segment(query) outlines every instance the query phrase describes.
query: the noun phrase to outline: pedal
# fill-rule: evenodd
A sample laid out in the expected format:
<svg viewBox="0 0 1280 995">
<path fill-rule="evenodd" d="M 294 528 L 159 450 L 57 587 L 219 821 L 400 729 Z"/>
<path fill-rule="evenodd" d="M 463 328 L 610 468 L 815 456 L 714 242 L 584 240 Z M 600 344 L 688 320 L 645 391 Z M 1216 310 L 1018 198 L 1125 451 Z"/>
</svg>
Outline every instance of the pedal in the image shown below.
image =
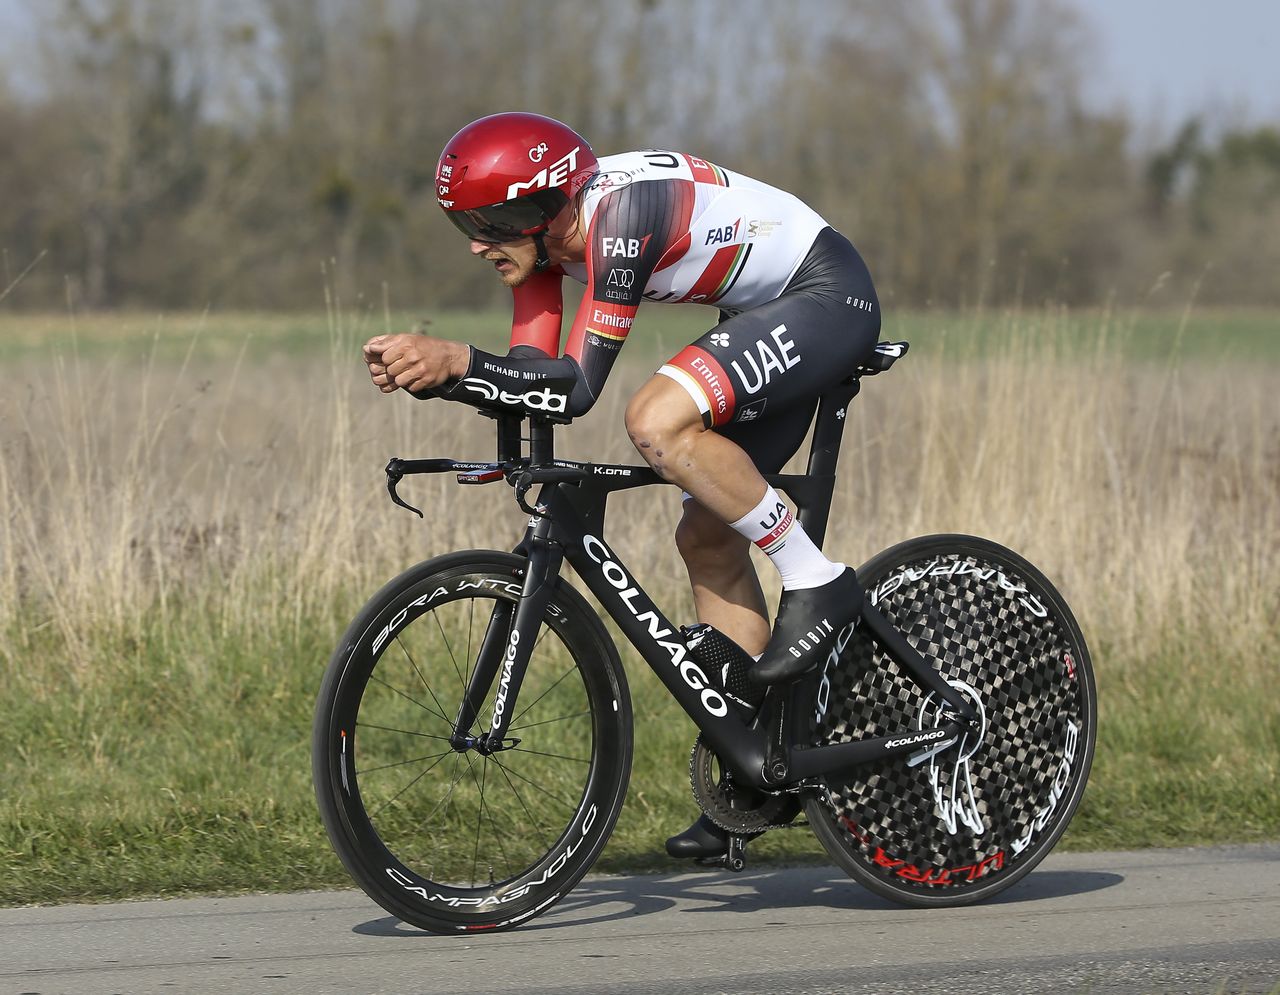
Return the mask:
<svg viewBox="0 0 1280 995">
<path fill-rule="evenodd" d="M 726 869 L 736 873 L 745 870 L 746 865 L 745 854 L 745 846 L 747 839 L 741 836 L 731 835 L 728 839 L 728 848 L 725 854 L 716 857 L 696 858 L 694 862 L 699 867 Z"/>
</svg>

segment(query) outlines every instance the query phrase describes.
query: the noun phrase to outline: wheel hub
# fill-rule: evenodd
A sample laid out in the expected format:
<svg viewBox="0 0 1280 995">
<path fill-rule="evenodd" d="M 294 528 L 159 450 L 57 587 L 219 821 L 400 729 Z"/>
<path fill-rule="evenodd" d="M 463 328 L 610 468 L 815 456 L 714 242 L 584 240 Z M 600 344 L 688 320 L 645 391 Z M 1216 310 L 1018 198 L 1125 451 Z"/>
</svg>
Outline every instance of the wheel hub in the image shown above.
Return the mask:
<svg viewBox="0 0 1280 995">
<path fill-rule="evenodd" d="M 935 800 L 935 811 L 949 835 L 954 836 L 963 829 L 975 837 L 983 836 L 987 828 L 975 795 L 969 762 L 984 741 L 988 726 L 986 710 L 979 694 L 970 684 L 950 679 L 949 684 L 963 695 L 976 710 L 978 722 L 968 725 L 959 736 L 913 756 L 909 762 L 913 766 L 928 759 L 929 782 Z M 943 724 L 953 716 L 937 696 L 930 692 L 922 702 L 918 716 L 918 728 L 924 729 Z"/>
</svg>

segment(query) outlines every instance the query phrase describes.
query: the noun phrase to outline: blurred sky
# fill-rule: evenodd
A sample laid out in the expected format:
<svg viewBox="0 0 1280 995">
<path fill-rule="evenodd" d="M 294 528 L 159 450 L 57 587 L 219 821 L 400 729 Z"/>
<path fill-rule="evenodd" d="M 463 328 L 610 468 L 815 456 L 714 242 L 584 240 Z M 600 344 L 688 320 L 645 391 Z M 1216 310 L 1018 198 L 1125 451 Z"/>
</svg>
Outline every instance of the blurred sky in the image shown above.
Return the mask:
<svg viewBox="0 0 1280 995">
<path fill-rule="evenodd" d="M 1096 65 L 1099 74 L 1090 84 L 1090 97 L 1102 107 L 1113 107 L 1117 101 L 1131 110 L 1136 120 L 1147 120 L 1164 130 L 1172 129 L 1194 113 L 1209 112 L 1210 117 L 1234 118 L 1226 123 L 1280 123 L 1280 2 L 1276 0 L 1071 0 L 1093 27 L 1101 49 Z"/>
<path fill-rule="evenodd" d="M 1207 124 L 1280 123 L 1280 56 L 1276 55 L 1280 31 L 1280 0 L 1067 0 L 1078 8 L 1094 30 L 1098 48 L 1093 57 L 1086 95 L 1098 109 L 1127 108 L 1137 123 L 1147 125 L 1152 137 L 1169 134 L 1194 113 L 1205 113 Z M 0 0 L 0 58 L 8 68 L 21 65 L 24 42 L 30 40 L 28 12 L 41 0 Z M 819 6 L 821 0 L 804 0 Z M 21 79 L 14 81 L 21 93 Z"/>
</svg>

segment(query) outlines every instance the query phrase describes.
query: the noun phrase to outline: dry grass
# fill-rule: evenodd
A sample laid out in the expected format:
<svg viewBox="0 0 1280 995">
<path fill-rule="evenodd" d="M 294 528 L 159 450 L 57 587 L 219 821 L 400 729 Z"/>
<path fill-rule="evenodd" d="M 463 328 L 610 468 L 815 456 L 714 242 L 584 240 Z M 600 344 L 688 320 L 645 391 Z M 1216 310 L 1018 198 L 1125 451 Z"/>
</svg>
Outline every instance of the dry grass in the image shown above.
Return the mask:
<svg viewBox="0 0 1280 995">
<path fill-rule="evenodd" d="M 416 559 L 468 545 L 507 546 L 523 521 L 502 486 L 459 492 L 447 477 L 416 478 L 403 487 L 434 514 L 427 529 L 387 502 L 379 473 L 389 455 L 491 456 L 491 423 L 460 406 L 379 396 L 363 379 L 350 333 L 331 329 L 332 355 L 153 364 L 79 362 L 64 355 L 9 364 L 0 419 L 0 611 L 8 656 L 35 627 L 54 626 L 66 638 L 73 672 L 103 625 L 133 629 L 216 576 L 223 610 L 236 617 L 267 611 L 276 624 L 349 585 L 372 582 Z M 1280 408 L 1274 402 L 1280 371 L 1275 365 L 1118 365 L 1104 343 L 1090 356 L 1064 356 L 1052 315 L 1022 319 L 1001 355 L 977 360 L 915 353 L 885 378 L 869 380 L 853 407 L 828 545 L 832 554 L 857 563 L 884 545 L 921 532 L 956 530 L 987 535 L 1025 552 L 1064 588 L 1092 631 L 1128 652 L 1199 616 L 1207 604 L 1242 634 L 1264 628 L 1275 613 L 1280 565 Z M 561 435 L 559 454 L 636 461 L 621 428 L 621 404 L 650 367 L 623 365 L 597 411 Z M 657 543 L 640 514 L 669 529 L 678 505 L 666 491 L 618 497 L 614 528 L 626 517 L 636 571 L 666 580 L 683 576 L 670 543 Z M 239 587 L 279 568 L 293 574 L 284 604 L 236 604 Z"/>
<path fill-rule="evenodd" d="M 15 900 L 51 894 L 113 894 L 111 870 L 64 869 L 91 826 L 128 850 L 133 841 L 195 825 L 192 838 L 231 848 L 200 820 L 210 813 L 250 838 L 236 864 L 252 870 L 276 852 L 264 840 L 323 852 L 306 789 L 305 722 L 325 655 L 362 598 L 409 563 L 461 547 L 511 547 L 524 525 L 504 485 L 460 491 L 447 477 L 416 478 L 401 486 L 408 500 L 429 512 L 425 523 L 388 503 L 380 471 L 389 455 L 488 458 L 492 423 L 459 406 L 378 395 L 362 378 L 354 331 L 333 320 L 329 353 L 210 359 L 195 351 L 183 362 L 134 363 L 59 355 L 8 363 L 0 415 L 0 687 L 14 708 L 0 740 L 0 847 Z M 1093 787 L 1072 838 L 1086 845 L 1275 836 L 1280 713 L 1275 702 L 1280 596 L 1280 368 L 1270 364 L 1120 363 L 1102 335 L 1084 349 L 1052 312 L 1007 320 L 1003 347 L 976 360 L 955 349 L 914 353 L 887 376 L 868 381 L 852 413 L 827 549 L 854 564 L 888 544 L 925 531 L 988 534 L 1039 564 L 1074 606 L 1093 648 L 1103 702 L 1103 731 Z M 639 769 L 612 855 L 634 866 L 690 811 L 679 758 L 691 731 L 629 658 L 640 736 L 656 737 L 651 769 Z M 679 507 L 674 489 L 619 495 L 611 505 L 611 542 L 676 619 L 689 617 L 689 599 L 670 535 Z M 559 455 L 634 461 L 620 424 L 623 401 L 653 366 L 622 366 L 597 412 L 562 435 Z M 144 873 L 133 891 L 253 885 L 253 876 L 201 877 Z M 286 887 L 338 874 L 324 855 L 262 879 Z M 239 778 L 208 771 L 212 748 L 238 765 Z"/>
</svg>

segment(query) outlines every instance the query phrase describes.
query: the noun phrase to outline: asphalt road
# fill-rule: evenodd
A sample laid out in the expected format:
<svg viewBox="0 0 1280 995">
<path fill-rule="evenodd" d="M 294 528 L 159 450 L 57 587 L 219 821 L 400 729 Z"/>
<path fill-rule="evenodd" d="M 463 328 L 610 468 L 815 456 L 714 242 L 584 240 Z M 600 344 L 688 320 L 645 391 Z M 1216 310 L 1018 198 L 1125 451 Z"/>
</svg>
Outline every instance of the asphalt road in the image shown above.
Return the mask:
<svg viewBox="0 0 1280 995">
<path fill-rule="evenodd" d="M 1280 845 L 1050 856 L 1031 876 L 987 904 L 964 909 L 919 911 L 899 908 L 861 889 L 830 868 L 590 878 L 552 912 L 514 932 L 475 937 L 441 937 L 406 928 L 356 891 L 0 910 L 0 993 L 168 993 L 177 992 L 352 993 L 521 992 L 858 993 L 1155 992 L 1280 992 Z"/>
</svg>

